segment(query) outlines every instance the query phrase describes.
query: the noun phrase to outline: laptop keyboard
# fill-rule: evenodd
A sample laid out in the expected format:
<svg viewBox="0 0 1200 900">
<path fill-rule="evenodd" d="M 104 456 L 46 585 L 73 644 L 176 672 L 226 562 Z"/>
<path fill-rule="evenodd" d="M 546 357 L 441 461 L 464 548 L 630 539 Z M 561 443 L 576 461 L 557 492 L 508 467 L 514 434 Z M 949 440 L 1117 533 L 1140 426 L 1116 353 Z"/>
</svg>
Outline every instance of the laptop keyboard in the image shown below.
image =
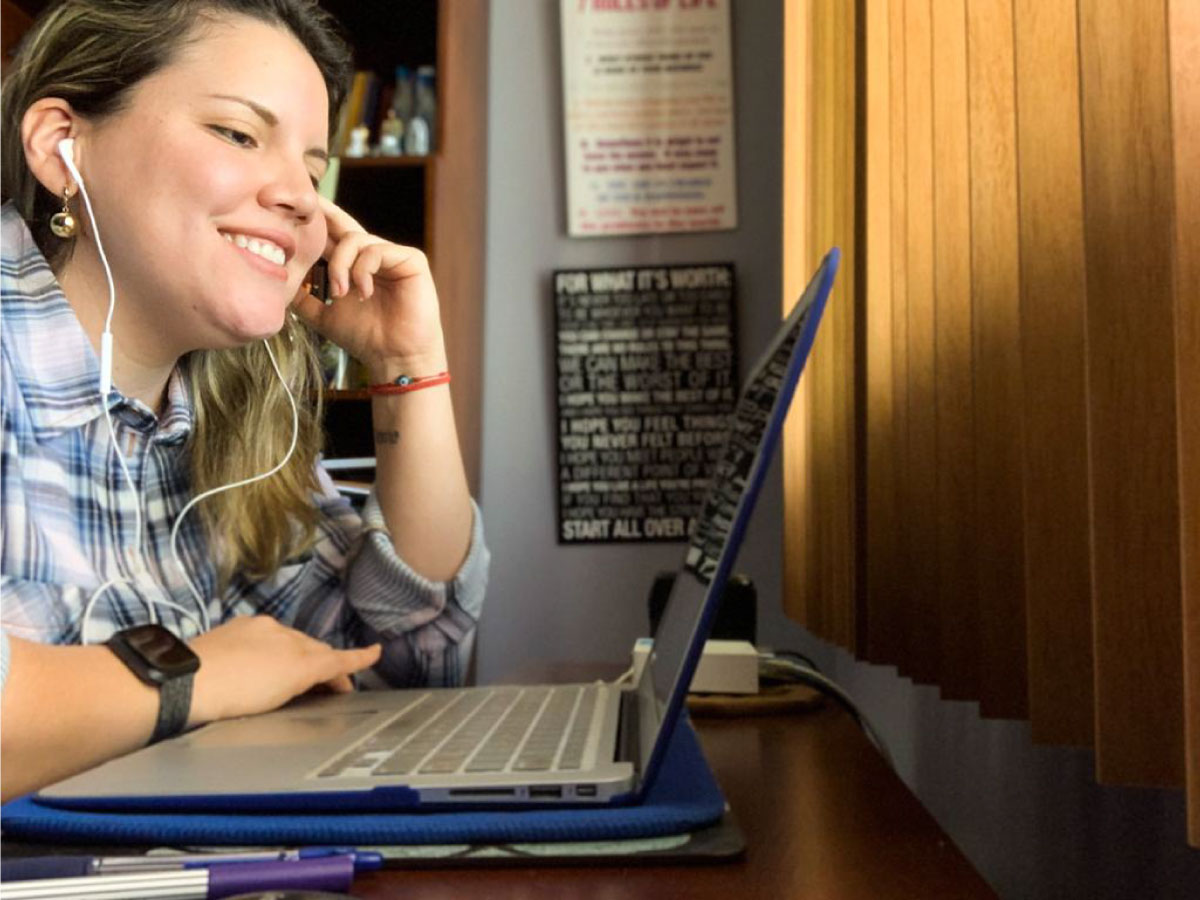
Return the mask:
<svg viewBox="0 0 1200 900">
<path fill-rule="evenodd" d="M 432 692 L 425 694 L 364 741 L 349 749 L 318 774 L 322 777 L 498 772 L 507 771 L 534 772 L 580 769 L 598 690 L 596 685 L 552 687 L 506 687 L 470 692 Z"/>
</svg>

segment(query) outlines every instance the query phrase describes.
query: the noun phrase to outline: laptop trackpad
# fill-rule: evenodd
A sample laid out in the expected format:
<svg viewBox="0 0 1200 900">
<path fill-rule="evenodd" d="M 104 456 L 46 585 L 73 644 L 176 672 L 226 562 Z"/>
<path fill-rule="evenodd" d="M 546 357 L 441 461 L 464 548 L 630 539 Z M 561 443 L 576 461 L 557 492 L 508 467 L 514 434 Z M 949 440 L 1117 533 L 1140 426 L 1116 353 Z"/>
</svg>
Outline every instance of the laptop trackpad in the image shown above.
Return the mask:
<svg viewBox="0 0 1200 900">
<path fill-rule="evenodd" d="M 188 743 L 195 747 L 221 747 L 226 748 L 300 745 L 318 743 L 337 738 L 354 728 L 363 724 L 378 713 L 372 709 L 361 712 L 256 716 L 227 721 L 200 730 L 188 738 Z"/>
</svg>

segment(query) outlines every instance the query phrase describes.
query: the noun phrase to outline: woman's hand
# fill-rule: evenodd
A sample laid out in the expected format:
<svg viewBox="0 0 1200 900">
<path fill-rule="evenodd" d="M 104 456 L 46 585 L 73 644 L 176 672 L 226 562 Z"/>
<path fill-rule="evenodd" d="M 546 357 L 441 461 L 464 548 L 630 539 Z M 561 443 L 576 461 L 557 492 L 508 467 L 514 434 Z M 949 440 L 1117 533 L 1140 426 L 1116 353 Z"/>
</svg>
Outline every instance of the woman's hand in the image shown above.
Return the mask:
<svg viewBox="0 0 1200 900">
<path fill-rule="evenodd" d="M 379 645 L 358 649 L 338 650 L 301 632 L 283 625 L 268 616 L 245 616 L 237 618 L 193 639 L 188 646 L 200 657 L 201 665 L 195 677 L 190 725 L 272 710 L 314 687 L 321 685 L 338 692 L 349 692 L 353 687 L 349 676 L 378 662 L 381 650 Z"/>
<path fill-rule="evenodd" d="M 368 233 L 357 221 L 333 203 L 321 197 L 321 209 L 328 223 L 328 238 L 323 256 L 327 261 L 332 304 L 325 304 L 302 288 L 293 302 L 293 310 L 317 331 L 367 365 L 375 381 L 389 380 L 400 374 L 427 375 L 445 369 L 445 355 L 438 300 L 427 258 L 420 250 L 395 244 Z"/>
</svg>

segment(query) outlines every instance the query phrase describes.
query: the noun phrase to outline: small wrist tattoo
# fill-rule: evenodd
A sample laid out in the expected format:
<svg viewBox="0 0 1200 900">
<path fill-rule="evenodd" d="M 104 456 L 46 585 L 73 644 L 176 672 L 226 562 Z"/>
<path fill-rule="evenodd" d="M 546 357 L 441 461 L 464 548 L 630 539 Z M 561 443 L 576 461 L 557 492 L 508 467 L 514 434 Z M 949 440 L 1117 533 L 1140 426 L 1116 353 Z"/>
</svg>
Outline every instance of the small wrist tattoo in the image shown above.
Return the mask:
<svg viewBox="0 0 1200 900">
<path fill-rule="evenodd" d="M 376 444 L 389 444 L 394 445 L 399 443 L 400 436 L 397 430 L 391 431 L 375 431 L 374 435 Z"/>
</svg>

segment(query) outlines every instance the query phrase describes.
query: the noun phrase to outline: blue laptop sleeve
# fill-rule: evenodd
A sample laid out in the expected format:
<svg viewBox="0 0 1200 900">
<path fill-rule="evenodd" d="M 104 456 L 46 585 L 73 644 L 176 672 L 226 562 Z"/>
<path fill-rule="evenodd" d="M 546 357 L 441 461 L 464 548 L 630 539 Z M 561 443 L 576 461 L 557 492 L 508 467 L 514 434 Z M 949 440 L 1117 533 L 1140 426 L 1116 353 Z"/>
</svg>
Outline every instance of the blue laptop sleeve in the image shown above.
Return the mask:
<svg viewBox="0 0 1200 900">
<path fill-rule="evenodd" d="M 248 845 L 319 844 L 325 845 L 497 843 L 616 840 L 683 834 L 716 822 L 724 811 L 724 798 L 704 758 L 690 723 L 684 718 L 674 730 L 664 763 L 642 802 L 634 806 L 591 808 L 469 811 L 273 814 L 95 812 L 57 808 L 40 803 L 31 796 L 17 799 L 0 808 L 0 824 L 7 839 L 106 844 L 205 845 Z"/>
</svg>

